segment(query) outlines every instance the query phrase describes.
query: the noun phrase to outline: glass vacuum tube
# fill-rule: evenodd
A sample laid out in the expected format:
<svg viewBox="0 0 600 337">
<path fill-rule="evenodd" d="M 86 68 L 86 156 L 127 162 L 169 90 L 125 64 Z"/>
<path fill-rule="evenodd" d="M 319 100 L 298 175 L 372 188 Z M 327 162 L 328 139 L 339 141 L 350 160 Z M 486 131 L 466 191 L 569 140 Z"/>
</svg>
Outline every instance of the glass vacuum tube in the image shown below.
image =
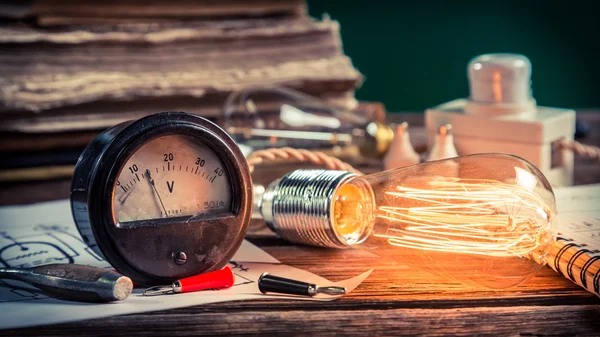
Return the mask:
<svg viewBox="0 0 600 337">
<path fill-rule="evenodd" d="M 522 158 L 503 154 L 479 154 L 425 163 L 360 177 L 345 171 L 307 170 L 295 170 L 267 187 L 262 197 L 261 212 L 269 227 L 284 238 L 296 243 L 339 248 L 357 246 L 368 249 L 385 258 L 404 260 L 466 284 L 498 289 L 519 285 L 546 263 L 546 257 L 555 239 L 552 221 L 556 213 L 554 196 L 550 185 L 540 171 Z"/>
<path fill-rule="evenodd" d="M 369 157 L 379 157 L 385 154 L 393 138 L 393 129 L 388 125 L 374 121 L 361 114 L 345 109 L 336 108 L 322 100 L 288 88 L 249 88 L 230 94 L 223 109 L 223 127 L 238 143 L 246 145 L 255 150 L 276 147 L 289 147 L 309 149 L 329 149 L 333 147 L 357 146 L 362 155 Z"/>
</svg>

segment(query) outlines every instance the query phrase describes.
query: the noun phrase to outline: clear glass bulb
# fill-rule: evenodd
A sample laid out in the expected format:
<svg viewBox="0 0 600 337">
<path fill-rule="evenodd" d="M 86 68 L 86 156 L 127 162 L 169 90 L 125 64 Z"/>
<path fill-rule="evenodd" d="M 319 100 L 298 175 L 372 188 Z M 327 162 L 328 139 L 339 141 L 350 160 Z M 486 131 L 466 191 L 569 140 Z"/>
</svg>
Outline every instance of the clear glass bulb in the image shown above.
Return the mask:
<svg viewBox="0 0 600 337">
<path fill-rule="evenodd" d="M 393 129 L 388 125 L 371 120 L 364 115 L 351 110 L 336 107 L 324 101 L 292 89 L 274 87 L 276 88 L 250 88 L 232 93 L 228 98 L 223 109 L 222 124 L 225 130 L 240 144 L 246 145 L 255 150 L 276 147 L 289 147 L 309 149 L 329 149 L 335 147 L 357 146 L 363 155 L 374 157 L 385 154 L 393 138 Z"/>
<path fill-rule="evenodd" d="M 514 156 L 501 154 L 480 154 L 425 163 L 365 176 L 358 176 L 338 171 L 294 171 L 268 187 L 263 198 L 262 213 L 270 227 L 283 237 L 295 242 L 322 246 L 337 247 L 359 246 L 370 249 L 382 257 L 407 261 L 468 285 L 483 286 L 487 288 L 507 288 L 521 283 L 546 264 L 546 257 L 555 239 L 552 221 L 556 213 L 554 197 L 550 184 L 538 169 L 523 159 Z"/>
</svg>

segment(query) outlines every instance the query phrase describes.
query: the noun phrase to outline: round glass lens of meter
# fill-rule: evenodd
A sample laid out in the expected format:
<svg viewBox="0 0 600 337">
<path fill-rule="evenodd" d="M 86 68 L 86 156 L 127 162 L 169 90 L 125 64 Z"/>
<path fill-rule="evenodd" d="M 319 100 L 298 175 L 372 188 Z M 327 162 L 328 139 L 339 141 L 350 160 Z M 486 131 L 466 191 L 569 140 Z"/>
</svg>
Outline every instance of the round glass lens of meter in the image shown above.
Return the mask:
<svg viewBox="0 0 600 337">
<path fill-rule="evenodd" d="M 113 212 L 117 226 L 127 226 L 139 221 L 166 218 L 225 214 L 230 212 L 232 195 L 230 182 L 223 163 L 215 152 L 200 141 L 185 135 L 168 135 L 153 139 L 135 150 L 122 167 L 115 182 L 113 197 Z"/>
</svg>

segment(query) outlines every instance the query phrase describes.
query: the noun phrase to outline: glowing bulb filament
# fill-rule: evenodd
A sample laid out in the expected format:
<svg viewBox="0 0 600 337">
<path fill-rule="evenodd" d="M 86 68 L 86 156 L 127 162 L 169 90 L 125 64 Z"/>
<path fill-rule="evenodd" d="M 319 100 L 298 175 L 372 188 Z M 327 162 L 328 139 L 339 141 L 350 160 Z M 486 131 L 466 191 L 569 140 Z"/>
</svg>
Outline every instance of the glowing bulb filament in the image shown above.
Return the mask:
<svg viewBox="0 0 600 337">
<path fill-rule="evenodd" d="M 379 206 L 376 216 L 391 223 L 386 233 L 375 233 L 376 236 L 387 239 L 388 243 L 395 246 L 445 252 L 462 253 L 495 256 L 525 256 L 547 241 L 547 229 L 551 216 L 540 197 L 523 187 L 489 180 L 465 179 L 461 181 L 454 179 L 438 179 L 428 183 L 427 188 L 422 189 L 400 186 L 396 186 L 394 191 L 385 192 L 394 201 L 389 203 L 395 206 Z"/>
</svg>

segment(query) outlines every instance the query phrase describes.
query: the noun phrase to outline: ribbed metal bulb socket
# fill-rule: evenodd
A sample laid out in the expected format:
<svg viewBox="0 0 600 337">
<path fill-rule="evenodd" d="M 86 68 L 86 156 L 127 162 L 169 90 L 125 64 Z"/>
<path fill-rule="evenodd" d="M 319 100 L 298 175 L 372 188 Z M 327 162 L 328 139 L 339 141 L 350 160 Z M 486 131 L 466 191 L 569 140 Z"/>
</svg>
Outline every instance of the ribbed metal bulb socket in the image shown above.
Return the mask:
<svg viewBox="0 0 600 337">
<path fill-rule="evenodd" d="M 263 195 L 260 209 L 263 217 L 270 229 L 283 238 L 291 242 L 316 246 L 340 248 L 348 246 L 344 239 L 338 235 L 332 226 L 333 213 L 332 200 L 338 188 L 345 182 L 357 174 L 345 171 L 327 170 L 296 170 L 275 181 L 268 186 Z"/>
</svg>

